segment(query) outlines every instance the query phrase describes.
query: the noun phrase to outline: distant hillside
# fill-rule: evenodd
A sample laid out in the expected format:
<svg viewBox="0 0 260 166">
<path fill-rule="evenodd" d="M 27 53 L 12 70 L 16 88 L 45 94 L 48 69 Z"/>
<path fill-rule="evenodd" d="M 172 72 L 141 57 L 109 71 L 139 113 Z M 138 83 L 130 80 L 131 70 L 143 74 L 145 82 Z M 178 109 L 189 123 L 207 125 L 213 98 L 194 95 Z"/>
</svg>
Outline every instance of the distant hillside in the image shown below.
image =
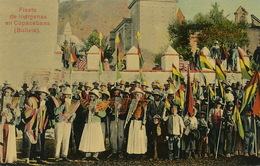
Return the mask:
<svg viewBox="0 0 260 166">
<path fill-rule="evenodd" d="M 71 1 L 63 2 L 59 4 L 58 30 L 58 35 L 64 31 L 64 27 L 69 20 L 72 30 L 72 34 L 77 36 L 79 38 L 85 38 L 95 29 L 101 32 L 106 36 L 108 35 L 111 30 L 115 28 L 124 17 L 129 17 L 128 0 L 87 0 L 83 1 Z"/>
</svg>

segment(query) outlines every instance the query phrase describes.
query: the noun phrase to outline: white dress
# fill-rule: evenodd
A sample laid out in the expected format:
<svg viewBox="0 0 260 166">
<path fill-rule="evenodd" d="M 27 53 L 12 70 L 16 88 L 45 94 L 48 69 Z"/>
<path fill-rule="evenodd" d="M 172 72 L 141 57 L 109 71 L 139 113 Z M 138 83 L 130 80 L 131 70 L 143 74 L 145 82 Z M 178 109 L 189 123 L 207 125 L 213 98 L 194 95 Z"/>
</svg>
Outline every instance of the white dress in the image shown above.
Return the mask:
<svg viewBox="0 0 260 166">
<path fill-rule="evenodd" d="M 88 121 L 85 125 L 81 138 L 80 144 L 79 146 L 79 150 L 85 152 L 100 152 L 105 151 L 104 138 L 102 131 L 101 123 L 97 116 L 95 116 L 93 112 L 89 110 L 88 117 Z"/>
</svg>

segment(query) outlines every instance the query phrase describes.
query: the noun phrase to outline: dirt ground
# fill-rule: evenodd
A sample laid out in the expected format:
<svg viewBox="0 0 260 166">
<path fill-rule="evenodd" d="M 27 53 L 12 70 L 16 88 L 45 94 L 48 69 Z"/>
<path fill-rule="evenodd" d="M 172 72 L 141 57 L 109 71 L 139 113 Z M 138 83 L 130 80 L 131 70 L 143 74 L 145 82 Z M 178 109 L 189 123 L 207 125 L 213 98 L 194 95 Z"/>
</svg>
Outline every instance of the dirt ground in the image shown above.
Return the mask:
<svg viewBox="0 0 260 166">
<path fill-rule="evenodd" d="M 35 160 L 31 160 L 30 165 L 73 165 L 77 166 L 94 165 L 98 165 L 102 166 L 107 165 L 117 165 L 121 166 L 136 165 L 144 165 L 148 166 L 161 165 L 178 165 L 182 166 L 201 165 L 253 165 L 260 165 L 260 159 L 255 156 L 246 157 L 242 156 L 237 156 L 229 158 L 224 157 L 220 156 L 216 159 L 213 157 L 202 159 L 180 159 L 171 161 L 166 159 L 160 159 L 156 160 L 154 159 L 150 160 L 146 159 L 144 155 L 125 155 L 125 159 L 120 159 L 116 158 L 116 159 L 107 158 L 111 151 L 106 151 L 100 154 L 99 157 L 100 161 L 88 160 L 82 160 L 85 154 L 80 153 L 76 155 L 76 157 L 69 156 L 70 161 L 65 161 L 67 162 L 62 161 L 56 162 L 53 157 L 54 155 L 54 140 L 46 140 L 46 153 L 47 155 L 42 164 L 37 164 Z M 17 163 L 11 165 L 29 165 L 24 163 L 21 159 L 21 145 L 22 141 L 21 139 L 17 139 L 18 160 Z M 72 158 L 78 158 L 73 160 Z"/>
</svg>

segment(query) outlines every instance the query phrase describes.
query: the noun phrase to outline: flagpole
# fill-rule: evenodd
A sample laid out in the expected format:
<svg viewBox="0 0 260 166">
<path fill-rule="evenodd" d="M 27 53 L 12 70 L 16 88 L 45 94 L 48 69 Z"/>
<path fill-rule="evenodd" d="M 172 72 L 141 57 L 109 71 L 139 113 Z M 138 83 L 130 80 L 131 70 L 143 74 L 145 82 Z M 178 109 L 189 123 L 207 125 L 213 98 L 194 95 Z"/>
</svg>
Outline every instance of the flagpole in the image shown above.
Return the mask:
<svg viewBox="0 0 260 166">
<path fill-rule="evenodd" d="M 70 59 L 69 57 L 70 61 L 70 84 L 72 87 L 72 66 L 73 68 L 72 63 L 71 56 L 72 56 L 70 52 Z M 72 48 L 71 43 L 71 38 L 70 41 L 70 50 Z M 70 51 L 71 53 L 71 50 Z"/>
<path fill-rule="evenodd" d="M 256 157 L 258 153 L 257 144 L 257 138 L 256 125 L 256 119 L 255 115 L 253 115 L 254 119 L 254 135 L 255 139 L 254 137 L 255 141 L 255 152 L 256 150 L 255 155 Z"/>
</svg>

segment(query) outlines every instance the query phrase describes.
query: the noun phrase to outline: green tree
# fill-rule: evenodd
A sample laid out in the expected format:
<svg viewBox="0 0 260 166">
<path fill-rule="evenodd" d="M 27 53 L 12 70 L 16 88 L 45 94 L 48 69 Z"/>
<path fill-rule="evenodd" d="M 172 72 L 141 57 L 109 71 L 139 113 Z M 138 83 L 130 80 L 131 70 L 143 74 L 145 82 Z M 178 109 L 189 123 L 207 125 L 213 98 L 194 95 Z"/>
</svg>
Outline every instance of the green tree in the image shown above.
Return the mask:
<svg viewBox="0 0 260 166">
<path fill-rule="evenodd" d="M 83 48 L 79 51 L 87 53 L 92 46 L 95 45 L 98 47 L 100 47 L 100 34 L 97 30 L 93 30 L 91 34 L 86 38 L 88 39 L 82 39 L 83 44 L 84 42 L 84 47 L 81 47 Z M 114 51 L 114 49 L 110 47 L 108 43 L 107 42 L 107 37 L 105 36 L 103 36 L 101 43 L 102 48 L 104 53 L 104 58 L 106 58 L 111 62 L 113 59 L 112 55 Z"/>
<path fill-rule="evenodd" d="M 229 20 L 223 15 L 224 11 L 219 9 L 219 5 L 216 3 L 212 5 L 212 9 L 206 14 L 199 13 L 194 16 L 193 20 L 184 23 L 174 22 L 168 27 L 168 31 L 170 35 L 170 39 L 173 43 L 172 42 L 172 46 L 181 56 L 182 54 L 185 60 L 191 60 L 192 56 L 190 45 L 190 36 L 196 32 L 198 32 L 197 39 L 197 44 L 200 49 L 205 46 L 209 48 L 213 45 L 216 40 L 221 42 L 225 42 L 227 47 L 231 47 L 236 42 L 238 46 L 242 47 L 248 44 L 248 39 L 246 30 L 247 26 L 245 23 L 241 23 L 237 24 Z"/>
</svg>

